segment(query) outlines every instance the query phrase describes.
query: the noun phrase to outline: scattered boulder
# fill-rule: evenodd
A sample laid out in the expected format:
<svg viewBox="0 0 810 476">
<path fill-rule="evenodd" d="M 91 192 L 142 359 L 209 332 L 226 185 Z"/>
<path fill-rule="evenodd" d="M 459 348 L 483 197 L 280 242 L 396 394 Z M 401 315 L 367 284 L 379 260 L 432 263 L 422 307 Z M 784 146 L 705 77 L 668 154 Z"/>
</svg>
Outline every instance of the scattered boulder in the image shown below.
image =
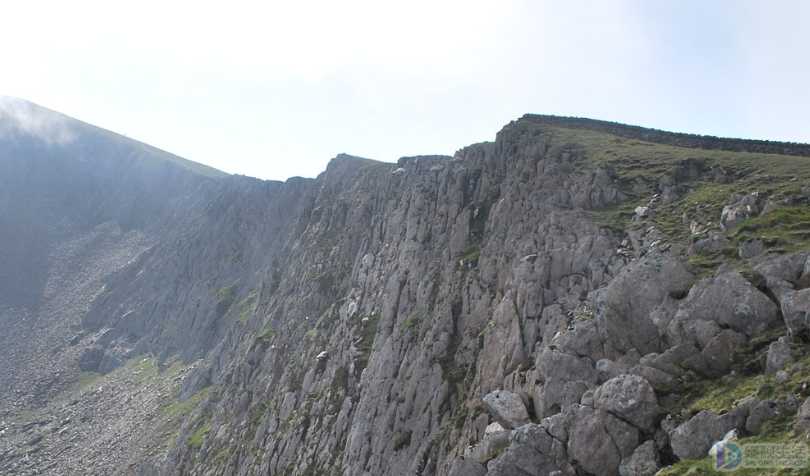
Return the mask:
<svg viewBox="0 0 810 476">
<path fill-rule="evenodd" d="M 786 325 L 791 335 L 796 336 L 807 334 L 810 329 L 810 288 L 797 291 L 785 293 L 782 298 L 781 305 L 782 314 Z"/>
<path fill-rule="evenodd" d="M 529 423 L 530 419 L 525 405 L 521 397 L 514 393 L 502 390 L 497 390 L 486 395 L 483 399 L 488 411 L 493 418 L 505 428 L 510 429 L 517 428 L 525 424 Z"/>
<path fill-rule="evenodd" d="M 661 411 L 653 388 L 647 380 L 637 375 L 622 375 L 606 382 L 595 391 L 594 398 L 594 407 L 614 415 L 644 431 L 652 430 L 655 426 Z"/>
<path fill-rule="evenodd" d="M 766 359 L 766 373 L 770 374 L 774 374 L 781 370 L 785 369 L 787 365 L 793 361 L 792 353 L 788 337 L 782 336 L 775 342 L 771 343 L 768 349 Z"/>
<path fill-rule="evenodd" d="M 750 259 L 762 255 L 766 249 L 763 241 L 758 239 L 751 239 L 741 242 L 738 246 L 738 256 L 742 259 Z"/>
<path fill-rule="evenodd" d="M 653 476 L 657 473 L 661 466 L 654 440 L 648 440 L 636 449 L 630 457 L 623 460 L 619 467 L 619 472 L 620 476 Z"/>
<path fill-rule="evenodd" d="M 687 421 L 679 425 L 669 433 L 671 447 L 675 455 L 680 459 L 695 459 L 704 457 L 715 442 L 719 441 L 731 430 L 741 428 L 746 424 L 747 410 L 743 408 L 737 408 L 725 414 L 718 415 L 713 412 L 705 410 L 700 412 Z"/>
<path fill-rule="evenodd" d="M 725 249 L 730 246 L 730 242 L 722 233 L 712 233 L 707 237 L 699 240 L 693 243 L 691 247 L 691 252 L 695 254 L 705 255 L 722 252 Z"/>
<path fill-rule="evenodd" d="M 762 208 L 764 196 L 758 192 L 754 192 L 746 195 L 737 195 L 733 196 L 731 202 L 722 209 L 720 223 L 723 229 L 728 229 L 746 219 L 759 214 Z"/>
<path fill-rule="evenodd" d="M 751 406 L 745 425 L 746 431 L 752 434 L 758 434 L 767 422 L 785 416 L 795 414 L 799 406 L 799 401 L 794 397 L 791 396 L 784 399 L 778 400 L 765 400 L 757 402 Z"/>
</svg>

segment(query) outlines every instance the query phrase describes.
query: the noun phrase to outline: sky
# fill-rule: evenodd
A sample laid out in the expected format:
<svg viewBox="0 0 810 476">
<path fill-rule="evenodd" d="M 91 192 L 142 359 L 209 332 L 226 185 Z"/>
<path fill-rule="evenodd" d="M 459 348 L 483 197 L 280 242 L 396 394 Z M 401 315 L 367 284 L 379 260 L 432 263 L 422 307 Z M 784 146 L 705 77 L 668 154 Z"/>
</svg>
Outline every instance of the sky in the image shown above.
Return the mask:
<svg viewBox="0 0 810 476">
<path fill-rule="evenodd" d="M 810 142 L 810 2 L 799 0 L 604 0 L 600 1 L 514 0 L 455 0 L 227 1 L 141 0 L 137 2 L 28 0 L 4 5 L 0 37 L 0 94 L 23 98 L 224 171 L 269 179 L 317 175 L 340 152 L 386 161 L 417 154 L 452 154 L 464 145 L 493 139 L 500 128 L 526 113 L 583 116 L 669 130 L 735 137 Z"/>
</svg>

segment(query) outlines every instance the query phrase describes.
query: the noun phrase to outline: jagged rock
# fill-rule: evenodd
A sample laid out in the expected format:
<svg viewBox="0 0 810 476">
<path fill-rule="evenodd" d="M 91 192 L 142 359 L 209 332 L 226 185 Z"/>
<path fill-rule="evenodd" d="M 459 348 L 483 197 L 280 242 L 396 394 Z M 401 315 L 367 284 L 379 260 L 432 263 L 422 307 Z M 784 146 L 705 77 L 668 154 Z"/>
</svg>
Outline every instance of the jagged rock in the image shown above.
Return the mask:
<svg viewBox="0 0 810 476">
<path fill-rule="evenodd" d="M 677 427 L 669 433 L 670 443 L 674 454 L 681 459 L 695 459 L 704 457 L 715 442 L 721 440 L 725 434 L 734 429 L 744 428 L 747 416 L 747 411 L 741 408 L 737 408 L 727 413 L 719 415 L 707 410 L 702 411 Z"/>
<path fill-rule="evenodd" d="M 771 343 L 768 349 L 766 357 L 766 373 L 770 374 L 774 374 L 779 371 L 784 369 L 787 365 L 793 361 L 791 347 L 787 337 L 781 337 L 775 342 Z"/>
<path fill-rule="evenodd" d="M 594 407 L 614 415 L 644 431 L 649 431 L 654 427 L 661 411 L 653 388 L 644 378 L 634 375 L 622 375 L 608 381 L 596 389 L 594 396 Z"/>
<path fill-rule="evenodd" d="M 506 428 L 511 429 L 517 428 L 529 422 L 529 416 L 524 403 L 521 397 L 514 393 L 502 390 L 498 390 L 487 394 L 483 399 L 488 411 L 493 418 Z"/>
<path fill-rule="evenodd" d="M 598 292 L 596 300 L 598 327 L 603 340 L 620 355 L 632 349 L 644 354 L 661 350 L 659 331 L 650 318 L 650 312 L 665 300 L 686 294 L 693 280 L 693 276 L 680 261 L 665 254 L 652 253 L 642 259 L 627 266 L 602 290 Z"/>
<path fill-rule="evenodd" d="M 735 195 L 730 203 L 723 208 L 720 219 L 720 224 L 724 229 L 728 229 L 734 226 L 740 222 L 750 217 L 757 215 L 761 210 L 763 203 L 763 195 L 757 192 L 755 192 L 745 195 Z"/>
<path fill-rule="evenodd" d="M 789 292 L 783 294 L 781 302 L 781 308 L 784 321 L 791 335 L 796 336 L 807 334 L 810 329 L 810 289 L 804 289 L 799 291 Z"/>
<path fill-rule="evenodd" d="M 628 374 L 637 375 L 644 378 L 653 388 L 657 392 L 668 393 L 675 389 L 678 383 L 676 378 L 672 375 L 657 368 L 644 365 L 637 365 L 628 370 Z"/>
<path fill-rule="evenodd" d="M 448 476 L 486 476 L 487 472 L 486 468 L 482 464 L 465 458 L 456 458 L 453 462 L 448 474 Z"/>
<path fill-rule="evenodd" d="M 660 462 L 654 440 L 648 440 L 637 448 L 630 457 L 623 460 L 619 467 L 619 472 L 620 476 L 654 476 L 661 467 Z"/>
<path fill-rule="evenodd" d="M 692 244 L 691 251 L 695 254 L 699 254 L 703 255 L 721 252 L 727 248 L 730 244 L 729 240 L 723 235 L 719 233 L 712 233 L 707 237 L 699 240 Z"/>
<path fill-rule="evenodd" d="M 574 476 L 574 472 L 566 460 L 564 443 L 553 438 L 543 425 L 528 424 L 512 432 L 510 445 L 503 454 L 488 463 L 486 476 L 512 476 L 516 475 L 535 476 L 545 476 L 560 470 L 562 474 Z"/>
<path fill-rule="evenodd" d="M 619 474 L 619 466 L 622 460 L 631 456 L 639 441 L 639 431 L 634 427 L 602 410 L 581 406 L 574 410 L 573 425 L 569 431 L 568 454 L 572 461 L 576 461 L 581 468 L 588 473 L 609 476 L 615 476 Z"/>
<path fill-rule="evenodd" d="M 509 445 L 510 441 L 511 432 L 500 427 L 500 431 L 493 429 L 493 431 L 488 427 L 481 441 L 472 446 L 467 448 L 464 453 L 464 459 L 471 460 L 483 464 L 497 456 Z"/>
</svg>

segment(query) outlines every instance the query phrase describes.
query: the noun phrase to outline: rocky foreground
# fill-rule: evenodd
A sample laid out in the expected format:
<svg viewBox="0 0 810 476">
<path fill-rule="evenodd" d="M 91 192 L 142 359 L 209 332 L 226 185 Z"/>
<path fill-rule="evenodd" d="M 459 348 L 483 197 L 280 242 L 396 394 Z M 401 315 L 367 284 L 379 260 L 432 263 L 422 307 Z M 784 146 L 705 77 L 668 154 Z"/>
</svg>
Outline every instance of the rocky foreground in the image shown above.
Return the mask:
<svg viewBox="0 0 810 476">
<path fill-rule="evenodd" d="M 52 234 L 54 242 L 30 247 L 32 283 L 47 283 L 28 301 L 4 299 L 0 325 L 6 334 L 2 357 L 11 364 L 0 371 L 0 472 L 15 474 L 441 475 L 462 476 L 713 474 L 706 455 L 718 440 L 804 442 L 810 425 L 810 162 L 808 146 L 681 135 L 586 120 L 527 116 L 506 126 L 493 142 L 471 145 L 452 156 L 406 157 L 394 165 L 341 155 L 316 179 L 294 179 L 281 183 L 203 173 L 173 159 L 127 170 L 168 182 L 160 202 L 131 199 L 142 189 L 112 195 L 101 212 L 91 205 Z M 4 198 L 7 216 L 28 223 L 52 202 L 26 206 L 30 188 L 20 187 Z M 131 178 L 110 174 L 94 178 L 108 190 Z M 24 162 L 1 159 L 28 173 Z"/>
</svg>

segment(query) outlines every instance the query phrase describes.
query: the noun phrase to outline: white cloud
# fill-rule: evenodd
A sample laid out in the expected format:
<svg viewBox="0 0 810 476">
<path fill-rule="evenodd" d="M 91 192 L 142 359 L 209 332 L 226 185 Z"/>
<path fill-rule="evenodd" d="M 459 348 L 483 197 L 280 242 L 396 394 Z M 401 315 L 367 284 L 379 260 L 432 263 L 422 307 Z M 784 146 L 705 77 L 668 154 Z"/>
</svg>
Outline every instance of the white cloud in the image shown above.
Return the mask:
<svg viewBox="0 0 810 476">
<path fill-rule="evenodd" d="M 49 144 L 66 144 L 72 142 L 75 138 L 75 133 L 71 129 L 64 116 L 34 107 L 29 103 L 15 98 L 0 96 L 0 137 L 11 137 L 21 134 L 33 136 Z"/>
<path fill-rule="evenodd" d="M 269 178 L 318 174 L 333 155 L 343 151 L 390 161 L 413 153 L 449 153 L 469 143 L 490 139 L 503 124 L 527 112 L 578 115 L 705 133 L 776 137 L 809 140 L 807 122 L 794 112 L 808 107 L 806 81 L 807 9 L 786 1 L 758 2 L 649 2 L 642 0 L 589 1 L 523 0 L 416 0 L 401 2 L 378 0 L 228 1 L 145 0 L 135 3 L 77 0 L 71 2 L 31 0 L 6 6 L 0 36 L 0 93 L 22 97 L 224 170 Z M 772 10 L 768 17 L 754 11 Z M 783 30 L 785 17 L 793 18 Z"/>
</svg>

